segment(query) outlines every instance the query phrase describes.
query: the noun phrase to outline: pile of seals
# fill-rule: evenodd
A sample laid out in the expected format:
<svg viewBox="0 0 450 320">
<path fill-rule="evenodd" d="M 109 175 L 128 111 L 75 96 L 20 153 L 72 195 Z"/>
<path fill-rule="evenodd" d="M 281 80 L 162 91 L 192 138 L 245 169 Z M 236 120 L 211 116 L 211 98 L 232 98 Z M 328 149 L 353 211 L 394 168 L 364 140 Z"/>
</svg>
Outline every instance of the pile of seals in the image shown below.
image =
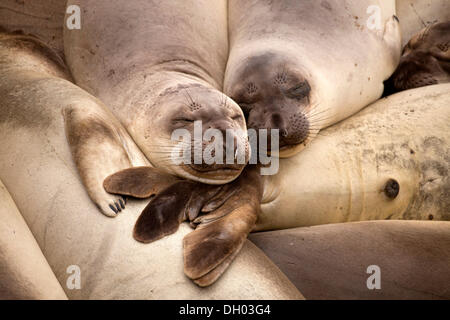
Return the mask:
<svg viewBox="0 0 450 320">
<path fill-rule="evenodd" d="M 175 232 L 183 221 L 190 221 L 195 230 L 184 237 L 184 273 L 201 287 L 211 285 L 222 275 L 241 249 L 251 230 L 270 230 L 329 223 L 381 219 L 422 219 L 449 220 L 449 163 L 448 102 L 449 60 L 448 51 L 450 22 L 433 24 L 412 38 L 401 54 L 401 34 L 394 1 L 350 1 L 344 6 L 336 1 L 307 2 L 239 1 L 174 1 L 158 3 L 136 0 L 131 3 L 115 0 L 106 2 L 85 0 L 67 2 L 82 7 L 83 24 L 80 30 L 64 29 L 64 55 L 70 73 L 47 45 L 30 36 L 2 33 L 2 67 L 18 83 L 12 87 L 4 81 L 1 88 L 8 96 L 18 96 L 16 90 L 32 79 L 42 79 L 36 90 L 26 93 L 31 100 L 41 99 L 42 88 L 51 85 L 66 103 L 61 105 L 68 144 L 81 179 L 90 198 L 106 216 L 115 217 L 126 208 L 126 198 L 151 198 L 135 224 L 133 235 L 137 241 L 150 243 Z M 223 133 L 233 130 L 233 140 L 244 142 L 243 163 L 206 163 L 187 165 L 170 163 L 170 156 L 176 144 L 170 137 L 174 130 L 183 129 L 193 135 L 195 121 L 202 121 L 203 129 L 214 128 Z M 261 177 L 258 166 L 246 166 L 251 154 L 246 129 L 280 129 L 280 151 L 270 150 L 282 159 L 278 175 Z M 383 83 L 392 75 L 393 90 L 403 90 L 430 84 L 443 84 L 420 91 L 413 98 L 400 95 L 377 102 L 360 112 L 363 108 L 379 99 L 383 92 Z M 378 7 L 375 26 L 366 23 L 368 6 Z M 204 141 L 199 147 L 203 153 L 213 141 Z M 77 88 L 67 87 L 66 80 L 75 82 Z"/>
</svg>

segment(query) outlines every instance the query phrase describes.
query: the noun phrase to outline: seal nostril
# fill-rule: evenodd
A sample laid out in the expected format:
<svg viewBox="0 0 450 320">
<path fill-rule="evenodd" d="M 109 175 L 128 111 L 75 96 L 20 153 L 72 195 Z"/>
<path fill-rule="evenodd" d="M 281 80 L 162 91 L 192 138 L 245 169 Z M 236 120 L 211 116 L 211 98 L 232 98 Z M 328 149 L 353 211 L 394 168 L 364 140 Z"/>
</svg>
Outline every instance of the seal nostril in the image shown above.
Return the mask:
<svg viewBox="0 0 450 320">
<path fill-rule="evenodd" d="M 391 199 L 395 199 L 398 195 L 399 194 L 400 186 L 398 182 L 394 179 L 389 179 L 385 185 L 384 190 L 385 195 L 389 198 Z"/>
<path fill-rule="evenodd" d="M 272 115 L 272 119 L 271 120 L 273 128 L 280 128 L 282 126 L 283 122 L 281 115 L 277 113 L 276 113 Z"/>
</svg>

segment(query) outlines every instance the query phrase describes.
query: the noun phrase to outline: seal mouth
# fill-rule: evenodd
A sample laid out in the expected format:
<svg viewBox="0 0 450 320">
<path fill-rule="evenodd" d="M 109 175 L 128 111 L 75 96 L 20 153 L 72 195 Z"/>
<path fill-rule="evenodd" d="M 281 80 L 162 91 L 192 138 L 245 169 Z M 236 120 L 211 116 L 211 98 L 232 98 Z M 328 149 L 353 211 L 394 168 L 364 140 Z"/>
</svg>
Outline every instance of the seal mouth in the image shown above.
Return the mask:
<svg viewBox="0 0 450 320">
<path fill-rule="evenodd" d="M 219 167 L 211 167 L 199 168 L 194 165 L 190 164 L 180 166 L 181 171 L 178 175 L 182 176 L 182 177 L 196 181 L 207 184 L 212 184 L 212 185 L 229 183 L 238 177 L 241 173 L 245 166 L 246 165 L 236 166 L 236 165 L 232 167 L 224 165 Z"/>
</svg>

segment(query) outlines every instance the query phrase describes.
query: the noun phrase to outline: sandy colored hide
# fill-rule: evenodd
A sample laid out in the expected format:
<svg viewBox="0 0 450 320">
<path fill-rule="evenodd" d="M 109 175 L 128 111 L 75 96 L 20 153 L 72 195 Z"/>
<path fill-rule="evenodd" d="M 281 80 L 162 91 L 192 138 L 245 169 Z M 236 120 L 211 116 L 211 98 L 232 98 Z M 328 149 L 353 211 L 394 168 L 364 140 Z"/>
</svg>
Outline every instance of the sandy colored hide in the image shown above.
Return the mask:
<svg viewBox="0 0 450 320">
<path fill-rule="evenodd" d="M 420 221 L 372 221 L 325 225 L 251 234 L 250 239 L 270 257 L 302 292 L 307 299 L 450 299 L 450 222 Z M 380 289 L 368 290 L 367 281 L 374 271 L 367 272 L 367 267 L 377 265 L 380 272 Z"/>
<path fill-rule="evenodd" d="M 67 297 L 42 253 L 35 239 L 12 199 L 5 186 L 0 182 L 0 299 L 66 299 Z"/>
<path fill-rule="evenodd" d="M 248 241 L 228 271 L 217 283 L 206 289 L 199 288 L 183 274 L 182 237 L 191 230 L 184 224 L 177 233 L 151 244 L 142 244 L 132 239 L 132 230 L 138 216 L 148 201 L 129 201 L 126 212 L 114 219 L 103 216 L 89 198 L 77 173 L 64 132 L 63 109 L 79 105 L 88 108 L 99 108 L 99 101 L 64 78 L 64 71 L 30 43 L 22 50 L 7 39 L 0 43 L 0 97 L 0 145 L 0 177 L 8 189 L 48 262 L 69 298 L 74 299 L 242 299 L 302 299 L 300 293 L 262 252 Z M 81 272 L 81 289 L 70 290 L 65 286 L 69 275 L 66 270 L 70 266 L 78 266 Z M 30 242 L 31 235 L 16 233 L 18 243 Z M 24 272 L 34 266 L 32 260 L 28 260 L 29 264 L 23 267 Z M 18 221 L 16 215 L 11 222 L 3 220 L 9 227 Z M 40 254 L 39 248 L 35 246 L 35 252 L 27 255 Z"/>
<path fill-rule="evenodd" d="M 391 219 L 436 220 L 450 220 L 449 174 L 450 166 L 450 130 L 450 84 L 441 84 L 404 91 L 380 100 L 369 106 L 354 116 L 326 130 L 303 151 L 294 157 L 280 161 L 280 172 L 274 176 L 266 176 L 265 193 L 263 198 L 262 213 L 259 218 L 258 230 L 280 229 L 321 224 L 354 221 Z"/>
</svg>

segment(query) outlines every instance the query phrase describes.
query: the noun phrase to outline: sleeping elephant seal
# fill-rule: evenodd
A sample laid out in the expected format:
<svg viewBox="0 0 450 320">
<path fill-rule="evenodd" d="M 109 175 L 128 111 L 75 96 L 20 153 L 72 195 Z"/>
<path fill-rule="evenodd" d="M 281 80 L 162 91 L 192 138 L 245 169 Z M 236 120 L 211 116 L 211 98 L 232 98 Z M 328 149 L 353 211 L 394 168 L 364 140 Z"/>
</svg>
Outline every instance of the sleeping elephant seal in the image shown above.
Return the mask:
<svg viewBox="0 0 450 320">
<path fill-rule="evenodd" d="M 221 279 L 209 288 L 201 289 L 190 281 L 183 273 L 182 237 L 191 231 L 186 225 L 182 225 L 178 232 L 157 242 L 145 245 L 132 239 L 131 231 L 138 215 L 146 204 L 146 201 L 129 201 L 128 214 L 119 216 L 115 220 L 104 218 L 89 199 L 79 178 L 64 132 L 65 122 L 61 114 L 63 110 L 85 110 L 86 114 L 97 117 L 110 115 L 103 105 L 95 98 L 65 79 L 64 69 L 55 61 L 49 58 L 50 52 L 42 48 L 37 40 L 5 36 L 0 38 L 0 110 L 0 178 L 7 187 L 58 280 L 63 286 L 68 297 L 74 299 L 285 299 L 301 299 L 301 294 L 259 249 L 247 241 L 233 264 Z M 80 288 L 71 290 L 65 285 L 75 274 L 66 272 L 69 268 L 80 271 Z M 125 130 L 114 123 L 115 128 L 125 137 Z M 104 138 L 115 139 L 118 131 L 105 131 L 114 133 Z M 133 147 L 131 139 L 127 145 Z"/>
<path fill-rule="evenodd" d="M 35 239 L 3 183 L 0 180 L 0 288 L 0 300 L 9 299 L 68 299 L 41 251 Z"/>
<path fill-rule="evenodd" d="M 420 221 L 369 221 L 327 225 L 257 233 L 252 234 L 250 239 L 270 257 L 302 292 L 308 299 L 450 299 L 450 222 Z M 374 287 L 376 283 L 374 271 L 379 275 L 379 287 Z"/>
<path fill-rule="evenodd" d="M 398 21 L 395 16 L 395 1 L 356 0 L 337 0 L 311 1 L 229 0 L 230 51 L 224 82 L 224 92 L 241 106 L 247 118 L 247 127 L 255 129 L 280 129 L 280 157 L 289 157 L 300 151 L 320 130 L 353 114 L 380 97 L 383 91 L 383 83 L 394 71 L 400 57 L 401 43 Z"/>
<path fill-rule="evenodd" d="M 110 108 L 154 167 L 184 178 L 208 184 L 224 184 L 238 177 L 248 160 L 250 150 L 248 144 L 245 120 L 242 112 L 238 105 L 222 93 L 223 76 L 228 53 L 226 1 L 191 0 L 187 1 L 158 1 L 136 0 L 126 2 L 119 0 L 108 1 L 86 0 L 67 2 L 80 6 L 82 13 L 81 30 L 64 30 L 65 53 L 67 61 L 76 83 L 98 98 Z M 93 201 L 100 204 L 109 197 L 104 194 L 102 182 L 109 175 L 131 166 L 133 162 L 124 155 L 129 149 L 120 136 L 116 143 L 103 142 L 107 131 L 116 130 L 111 118 L 98 118 L 93 119 L 82 112 L 72 116 L 67 114 L 69 139 L 75 158 L 79 158 L 78 167 Z M 196 130 L 195 123 L 200 123 L 200 130 L 217 129 L 225 136 L 227 131 L 231 132 L 231 141 L 235 141 L 232 152 L 235 158 L 230 161 L 219 158 L 208 164 L 204 158 L 188 163 L 174 163 L 172 156 L 182 142 L 171 137 L 175 130 L 186 130 L 194 139 Z M 213 142 L 201 136 L 190 149 L 193 154 L 198 148 L 201 156 Z M 115 210 L 109 208 L 110 201 L 106 206 L 99 204 L 105 214 L 114 216 Z M 111 154 L 118 155 L 113 160 Z"/>
<path fill-rule="evenodd" d="M 258 219 L 257 230 L 268 230 L 353 221 L 391 219 L 450 220 L 450 131 L 448 130 L 450 121 L 450 84 L 441 84 L 401 92 L 378 101 L 350 118 L 327 129 L 298 155 L 280 162 L 280 170 L 277 175 L 264 177 L 264 191 L 262 211 Z"/>
<path fill-rule="evenodd" d="M 404 48 L 402 54 L 399 65 L 394 73 L 386 83 L 391 86 L 393 91 L 400 91 L 434 84 L 450 82 L 450 19 L 449 21 L 430 25 L 414 35 Z"/>
</svg>

